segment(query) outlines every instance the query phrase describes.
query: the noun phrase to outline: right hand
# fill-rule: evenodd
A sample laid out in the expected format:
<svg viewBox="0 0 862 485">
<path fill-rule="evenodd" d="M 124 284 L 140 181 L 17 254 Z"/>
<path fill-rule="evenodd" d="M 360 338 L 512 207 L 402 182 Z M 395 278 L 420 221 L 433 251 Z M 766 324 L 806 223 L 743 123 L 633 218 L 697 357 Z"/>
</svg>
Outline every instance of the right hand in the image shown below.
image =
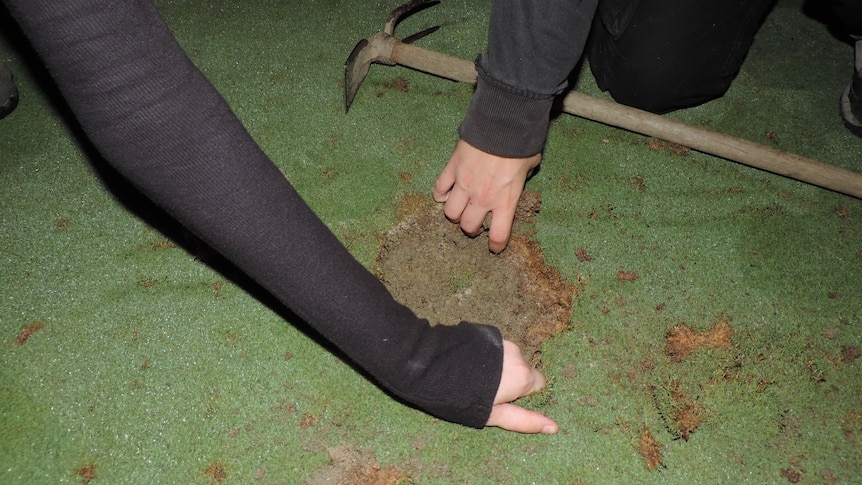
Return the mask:
<svg viewBox="0 0 862 485">
<path fill-rule="evenodd" d="M 433 196 L 436 202 L 445 202 L 444 213 L 449 220 L 460 224 L 461 229 L 467 234 L 472 236 L 481 233 L 485 216 L 490 212 L 492 216 L 489 233 L 489 249 L 496 254 L 503 251 L 508 245 L 517 204 L 528 176 L 541 162 L 541 153 L 528 158 L 508 158 L 496 156 L 482 151 L 470 145 L 463 140 L 459 140 L 450 159 L 438 178 L 433 191 Z"/>
</svg>

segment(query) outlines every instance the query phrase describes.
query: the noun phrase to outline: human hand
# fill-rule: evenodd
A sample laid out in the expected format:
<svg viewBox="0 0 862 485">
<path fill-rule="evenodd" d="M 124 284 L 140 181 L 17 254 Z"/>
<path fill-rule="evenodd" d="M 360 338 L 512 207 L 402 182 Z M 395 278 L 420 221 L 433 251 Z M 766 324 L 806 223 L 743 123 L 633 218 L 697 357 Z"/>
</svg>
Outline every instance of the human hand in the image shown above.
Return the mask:
<svg viewBox="0 0 862 485">
<path fill-rule="evenodd" d="M 449 220 L 460 224 L 461 229 L 468 235 L 475 236 L 481 232 L 485 216 L 490 212 L 492 216 L 489 233 L 489 249 L 496 254 L 503 251 L 508 245 L 517 204 L 528 176 L 541 162 L 541 153 L 528 158 L 505 158 L 489 154 L 473 147 L 463 140 L 459 140 L 450 159 L 438 178 L 433 189 L 433 197 L 438 202 L 445 202 L 444 213 Z"/>
<path fill-rule="evenodd" d="M 494 402 L 491 413 L 486 426 L 495 426 L 506 430 L 524 433 L 556 434 L 559 428 L 556 422 L 542 414 L 519 407 L 511 402 L 519 398 L 540 390 L 545 386 L 545 378 L 539 371 L 529 366 L 524 359 L 518 346 L 507 340 L 503 340 L 503 368 L 501 380 Z"/>
</svg>

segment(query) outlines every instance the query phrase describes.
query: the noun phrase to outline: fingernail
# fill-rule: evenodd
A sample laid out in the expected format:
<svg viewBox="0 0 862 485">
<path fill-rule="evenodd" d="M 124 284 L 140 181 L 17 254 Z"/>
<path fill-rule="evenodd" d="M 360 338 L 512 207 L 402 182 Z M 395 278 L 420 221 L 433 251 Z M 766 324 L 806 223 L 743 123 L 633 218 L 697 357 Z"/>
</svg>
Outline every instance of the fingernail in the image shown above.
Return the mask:
<svg viewBox="0 0 862 485">
<path fill-rule="evenodd" d="M 541 433 L 547 435 L 556 434 L 558 431 L 558 427 L 553 425 L 546 425 L 546 426 L 542 428 Z"/>
</svg>

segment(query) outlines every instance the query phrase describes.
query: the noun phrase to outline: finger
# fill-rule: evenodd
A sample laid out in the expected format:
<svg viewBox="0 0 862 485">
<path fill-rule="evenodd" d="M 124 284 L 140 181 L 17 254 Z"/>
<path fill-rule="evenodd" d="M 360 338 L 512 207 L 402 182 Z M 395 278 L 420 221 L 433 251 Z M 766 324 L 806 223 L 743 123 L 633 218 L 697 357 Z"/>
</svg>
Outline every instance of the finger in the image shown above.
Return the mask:
<svg viewBox="0 0 862 485">
<path fill-rule="evenodd" d="M 488 209 L 477 204 L 471 204 L 469 203 L 461 215 L 460 222 L 461 229 L 467 234 L 471 236 L 476 236 L 482 232 L 484 220 L 489 211 Z"/>
<path fill-rule="evenodd" d="M 514 218 L 514 210 L 499 210 L 493 212 L 489 232 L 489 249 L 495 253 L 500 253 L 506 248 L 509 242 Z"/>
<path fill-rule="evenodd" d="M 435 183 L 432 193 L 433 197 L 436 202 L 446 202 L 448 195 L 455 183 L 455 177 L 453 172 L 449 170 L 447 165 L 441 173 Z"/>
<path fill-rule="evenodd" d="M 542 390 L 546 384 L 546 380 L 543 374 L 539 371 L 524 364 L 524 366 L 513 372 L 518 372 L 522 373 L 519 377 L 515 377 L 511 382 L 501 386 L 495 399 L 494 404 L 511 402 L 518 399 Z"/>
<path fill-rule="evenodd" d="M 497 395 L 496 394 L 494 404 L 511 402 L 519 398 L 543 389 L 546 383 L 545 378 L 540 371 L 528 365 L 516 344 L 508 340 L 503 340 L 504 351 L 503 360 L 503 369 Z"/>
<path fill-rule="evenodd" d="M 469 202 L 469 194 L 465 191 L 456 187 L 447 193 L 444 208 L 444 214 L 451 222 L 460 222 L 463 213 L 467 207 Z"/>
<path fill-rule="evenodd" d="M 503 429 L 516 432 L 530 434 L 542 433 L 543 434 L 555 434 L 559 431 L 559 427 L 557 423 L 543 414 L 533 411 L 527 410 L 513 404 L 506 403 L 495 405 L 492 410 L 486 426 L 494 426 Z"/>
<path fill-rule="evenodd" d="M 546 380 L 543 374 L 538 370 L 534 368 L 530 368 L 531 376 L 531 385 L 528 391 L 524 395 L 531 394 L 542 390 L 546 385 Z"/>
</svg>

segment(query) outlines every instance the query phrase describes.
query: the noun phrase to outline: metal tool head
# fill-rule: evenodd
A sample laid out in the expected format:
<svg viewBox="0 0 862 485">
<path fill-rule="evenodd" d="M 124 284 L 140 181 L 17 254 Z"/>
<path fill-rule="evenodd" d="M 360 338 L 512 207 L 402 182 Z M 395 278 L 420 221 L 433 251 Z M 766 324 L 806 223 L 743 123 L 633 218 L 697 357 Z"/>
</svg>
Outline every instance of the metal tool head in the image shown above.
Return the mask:
<svg viewBox="0 0 862 485">
<path fill-rule="evenodd" d="M 395 64 L 391 59 L 392 49 L 396 43 L 410 43 L 435 31 L 440 27 L 432 27 L 400 40 L 394 38 L 394 31 L 397 25 L 402 19 L 439 3 L 441 0 L 413 0 L 408 3 L 400 6 L 392 11 L 384 27 L 384 31 L 379 32 L 368 39 L 364 39 L 358 42 L 350 54 L 344 66 L 344 102 L 345 112 L 348 111 L 357 92 L 366 77 L 372 63 Z"/>
</svg>

